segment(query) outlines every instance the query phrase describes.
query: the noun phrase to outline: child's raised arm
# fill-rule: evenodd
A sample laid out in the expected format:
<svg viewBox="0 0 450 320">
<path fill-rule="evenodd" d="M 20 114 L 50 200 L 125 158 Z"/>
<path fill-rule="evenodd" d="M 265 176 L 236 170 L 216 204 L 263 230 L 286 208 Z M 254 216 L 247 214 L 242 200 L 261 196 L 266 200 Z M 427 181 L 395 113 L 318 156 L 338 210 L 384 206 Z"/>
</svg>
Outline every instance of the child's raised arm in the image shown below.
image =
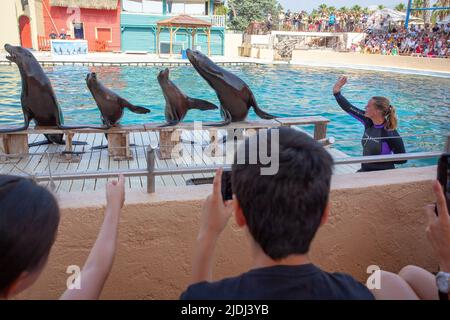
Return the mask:
<svg viewBox="0 0 450 320">
<path fill-rule="evenodd" d="M 96 241 L 82 270 L 79 276 L 81 285 L 80 289 L 69 289 L 62 295 L 60 299 L 65 300 L 91 300 L 98 299 L 111 270 L 115 255 L 120 213 L 125 200 L 124 177 L 120 176 L 118 181 L 109 182 L 106 189 L 107 206 L 106 204 L 104 221 Z"/>
</svg>

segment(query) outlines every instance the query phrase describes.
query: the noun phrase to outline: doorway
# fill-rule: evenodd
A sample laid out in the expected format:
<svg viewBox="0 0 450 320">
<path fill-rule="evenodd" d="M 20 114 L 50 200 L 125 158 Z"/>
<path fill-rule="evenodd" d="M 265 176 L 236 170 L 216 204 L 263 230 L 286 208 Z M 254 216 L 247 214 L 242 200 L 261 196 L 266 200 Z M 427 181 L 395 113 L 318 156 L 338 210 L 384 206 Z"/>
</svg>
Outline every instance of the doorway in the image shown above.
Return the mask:
<svg viewBox="0 0 450 320">
<path fill-rule="evenodd" d="M 19 19 L 19 28 L 20 36 L 21 46 L 25 48 L 32 48 L 31 30 L 30 21 L 29 17 L 22 15 Z"/>
</svg>

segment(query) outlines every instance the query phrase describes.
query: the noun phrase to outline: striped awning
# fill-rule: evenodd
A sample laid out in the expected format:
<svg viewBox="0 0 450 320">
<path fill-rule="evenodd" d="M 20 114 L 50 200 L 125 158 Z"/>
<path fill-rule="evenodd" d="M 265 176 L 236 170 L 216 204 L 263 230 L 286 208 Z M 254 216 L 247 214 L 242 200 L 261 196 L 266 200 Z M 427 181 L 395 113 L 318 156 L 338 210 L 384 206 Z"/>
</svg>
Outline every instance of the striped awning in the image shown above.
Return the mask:
<svg viewBox="0 0 450 320">
<path fill-rule="evenodd" d="M 50 5 L 56 7 L 75 7 L 90 9 L 100 9 L 113 10 L 117 10 L 118 6 L 118 0 L 50 0 Z"/>
</svg>

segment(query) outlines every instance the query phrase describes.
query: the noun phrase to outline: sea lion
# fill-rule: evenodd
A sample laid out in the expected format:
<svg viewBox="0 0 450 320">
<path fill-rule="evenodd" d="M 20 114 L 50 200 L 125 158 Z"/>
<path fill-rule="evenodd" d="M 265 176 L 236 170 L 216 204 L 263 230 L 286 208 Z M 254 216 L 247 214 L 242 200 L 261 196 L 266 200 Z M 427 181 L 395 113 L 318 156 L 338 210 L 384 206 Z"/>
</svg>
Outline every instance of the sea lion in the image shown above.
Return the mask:
<svg viewBox="0 0 450 320">
<path fill-rule="evenodd" d="M 100 81 L 98 81 L 96 73 L 88 73 L 86 79 L 86 83 L 101 113 L 103 123 L 108 128 L 109 128 L 117 124 L 122 117 L 124 112 L 124 108 L 127 108 L 131 111 L 138 114 L 146 114 L 152 112 L 148 109 L 140 106 L 135 106 L 112 91 L 104 86 Z"/>
<path fill-rule="evenodd" d="M 177 124 L 183 120 L 190 109 L 207 110 L 214 110 L 219 108 L 217 106 L 207 101 L 198 99 L 191 98 L 184 94 L 169 78 L 169 69 L 160 72 L 158 76 L 158 81 L 163 92 L 166 103 L 165 112 L 165 116 L 167 123 L 163 126 L 172 126 Z"/>
<path fill-rule="evenodd" d="M 224 126 L 230 124 L 231 122 L 244 121 L 247 117 L 250 107 L 254 108 L 256 114 L 263 119 L 272 119 L 276 118 L 260 109 L 251 90 L 245 82 L 235 75 L 217 65 L 205 55 L 198 51 L 188 49 L 187 52 L 188 59 L 197 71 L 208 83 L 215 91 L 221 104 L 220 108 L 222 117 L 224 121 L 214 126 Z"/>
<path fill-rule="evenodd" d="M 16 63 L 20 72 L 22 81 L 21 104 L 24 117 L 24 124 L 22 127 L 7 129 L 1 129 L 0 133 L 11 133 L 28 129 L 31 119 L 35 122 L 36 126 L 51 126 L 60 129 L 80 129 L 85 128 L 104 129 L 103 127 L 83 126 L 70 127 L 64 125 L 63 116 L 50 81 L 37 60 L 30 51 L 19 46 L 12 46 L 6 43 L 5 48 L 9 55 L 6 58 L 10 61 Z M 63 134 L 45 134 L 47 141 L 30 144 L 30 147 L 35 146 L 54 143 L 59 144 L 65 144 L 63 138 Z M 88 143 L 74 141 L 73 145 L 84 145 Z"/>
</svg>

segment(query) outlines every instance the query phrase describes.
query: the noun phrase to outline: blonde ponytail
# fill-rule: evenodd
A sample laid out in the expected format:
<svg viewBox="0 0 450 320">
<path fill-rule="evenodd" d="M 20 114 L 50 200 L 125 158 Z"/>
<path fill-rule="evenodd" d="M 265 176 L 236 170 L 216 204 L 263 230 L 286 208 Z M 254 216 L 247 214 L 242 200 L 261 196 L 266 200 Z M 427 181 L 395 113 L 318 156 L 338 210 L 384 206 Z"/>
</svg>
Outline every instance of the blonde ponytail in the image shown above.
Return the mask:
<svg viewBox="0 0 450 320">
<path fill-rule="evenodd" d="M 396 113 L 396 109 L 394 106 L 390 105 L 389 108 L 389 110 L 386 116 L 387 123 L 386 124 L 385 129 L 388 130 L 396 130 L 398 125 L 398 118 Z"/>
<path fill-rule="evenodd" d="M 396 130 L 397 128 L 398 123 L 398 119 L 395 107 L 391 105 L 389 99 L 388 99 L 384 97 L 372 97 L 373 100 L 377 109 L 381 111 L 386 120 L 385 129 L 388 130 Z"/>
</svg>

